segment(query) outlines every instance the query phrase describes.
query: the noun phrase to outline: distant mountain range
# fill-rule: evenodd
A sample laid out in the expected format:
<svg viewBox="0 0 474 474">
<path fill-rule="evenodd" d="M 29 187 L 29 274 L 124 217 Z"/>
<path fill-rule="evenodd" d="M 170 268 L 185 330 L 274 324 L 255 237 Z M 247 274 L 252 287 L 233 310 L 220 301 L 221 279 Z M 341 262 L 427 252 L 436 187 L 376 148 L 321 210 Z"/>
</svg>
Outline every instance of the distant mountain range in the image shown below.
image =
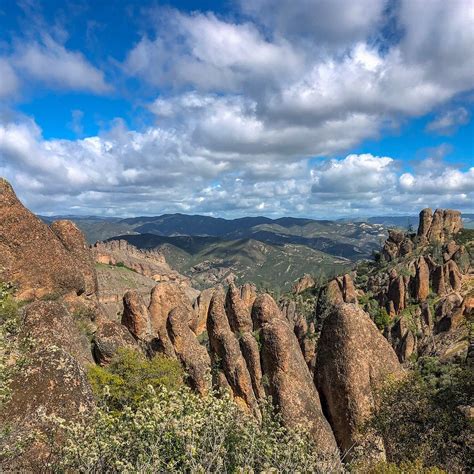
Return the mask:
<svg viewBox="0 0 474 474">
<path fill-rule="evenodd" d="M 344 270 L 360 259 L 371 258 L 374 251 L 378 249 L 385 238 L 387 227 L 418 227 L 418 216 L 404 216 L 372 217 L 355 221 L 345 219 L 335 221 L 285 217 L 277 219 L 262 217 L 246 217 L 232 220 L 199 215 L 166 214 L 161 216 L 125 218 L 111 218 L 66 216 L 80 227 L 91 244 L 99 240 L 125 240 L 139 248 L 153 248 L 162 252 L 172 267 L 192 278 L 197 286 L 204 287 L 222 280 L 232 273 L 240 280 L 250 280 L 265 286 L 287 288 L 304 273 L 329 276 Z M 474 214 L 463 216 L 466 224 L 474 223 Z M 42 217 L 49 222 L 59 217 Z"/>
</svg>

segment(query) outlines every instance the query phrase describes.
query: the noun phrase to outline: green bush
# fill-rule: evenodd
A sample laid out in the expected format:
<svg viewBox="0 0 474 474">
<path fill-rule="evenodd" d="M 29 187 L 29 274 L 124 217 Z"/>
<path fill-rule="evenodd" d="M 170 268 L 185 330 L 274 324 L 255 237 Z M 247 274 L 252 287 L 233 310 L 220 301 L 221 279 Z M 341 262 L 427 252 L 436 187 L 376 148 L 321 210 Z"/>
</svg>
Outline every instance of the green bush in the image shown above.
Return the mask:
<svg viewBox="0 0 474 474">
<path fill-rule="evenodd" d="M 472 368 L 456 364 L 443 364 L 435 358 L 422 358 L 418 361 L 416 369 L 410 373 L 401 381 L 387 383 L 380 392 L 379 409 L 369 425 L 383 436 L 389 462 L 418 461 L 425 466 L 438 466 L 450 472 L 474 472 L 474 463 L 473 424 L 462 411 L 462 407 L 473 405 L 474 382 L 472 375 Z"/>
<path fill-rule="evenodd" d="M 204 396 L 197 395 L 186 387 L 173 391 L 161 389 L 155 393 L 150 386 L 150 397 L 135 408 L 126 407 L 120 412 L 112 412 L 103 408 L 97 411 L 94 418 L 86 423 L 68 424 L 53 418 L 63 428 L 65 443 L 53 453 L 56 461 L 46 467 L 54 472 L 92 472 L 96 473 L 115 472 L 219 473 L 234 472 L 334 472 L 334 458 L 325 460 L 319 455 L 307 432 L 303 430 L 290 430 L 283 427 L 279 418 L 274 415 L 269 404 L 262 407 L 263 417 L 261 422 L 251 415 L 242 411 L 227 394 L 210 393 Z"/>
<path fill-rule="evenodd" d="M 175 390 L 183 386 L 185 374 L 178 361 L 159 355 L 149 359 L 136 351 L 121 348 L 107 367 L 94 366 L 90 367 L 88 373 L 89 380 L 96 396 L 110 408 L 116 410 L 120 410 L 127 406 L 136 406 L 141 402 L 146 399 L 149 394 L 149 387 L 156 389 L 163 387 L 169 390 Z"/>
</svg>

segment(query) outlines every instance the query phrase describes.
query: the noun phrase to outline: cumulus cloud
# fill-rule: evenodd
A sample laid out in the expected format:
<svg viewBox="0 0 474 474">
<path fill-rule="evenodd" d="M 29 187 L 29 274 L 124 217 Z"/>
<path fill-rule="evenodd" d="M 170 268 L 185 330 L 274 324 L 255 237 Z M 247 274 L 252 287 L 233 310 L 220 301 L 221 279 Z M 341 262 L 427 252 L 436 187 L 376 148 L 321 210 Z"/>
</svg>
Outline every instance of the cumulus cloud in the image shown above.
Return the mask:
<svg viewBox="0 0 474 474">
<path fill-rule="evenodd" d="M 443 113 L 436 116 L 434 120 L 427 124 L 426 129 L 428 131 L 437 133 L 441 135 L 449 135 L 455 132 L 457 128 L 468 123 L 470 119 L 470 115 L 468 111 L 463 107 L 458 107 L 458 108 L 446 111 Z"/>
<path fill-rule="evenodd" d="M 101 94 L 111 90 L 111 86 L 106 83 L 103 72 L 95 67 L 79 52 L 70 51 L 49 36 L 44 36 L 41 41 L 34 41 L 23 43 L 19 43 L 12 57 L 12 62 L 17 70 L 39 81 L 57 88 L 92 92 Z"/>
</svg>

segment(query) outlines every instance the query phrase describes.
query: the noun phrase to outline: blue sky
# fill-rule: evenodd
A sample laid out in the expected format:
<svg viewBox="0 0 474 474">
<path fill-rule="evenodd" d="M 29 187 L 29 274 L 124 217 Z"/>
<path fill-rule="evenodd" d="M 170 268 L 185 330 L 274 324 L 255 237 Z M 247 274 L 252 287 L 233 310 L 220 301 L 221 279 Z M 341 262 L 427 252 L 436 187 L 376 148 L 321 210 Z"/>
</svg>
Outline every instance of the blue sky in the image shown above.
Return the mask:
<svg viewBox="0 0 474 474">
<path fill-rule="evenodd" d="M 200 213 L 229 217 L 249 215 L 291 215 L 318 218 L 417 213 L 422 207 L 451 207 L 474 212 L 474 124 L 474 7 L 471 0 L 285 0 L 179 1 L 173 2 L 4 0 L 0 4 L 0 173 L 12 182 L 20 198 L 36 212 L 53 214 L 138 215 L 171 212 Z"/>
</svg>

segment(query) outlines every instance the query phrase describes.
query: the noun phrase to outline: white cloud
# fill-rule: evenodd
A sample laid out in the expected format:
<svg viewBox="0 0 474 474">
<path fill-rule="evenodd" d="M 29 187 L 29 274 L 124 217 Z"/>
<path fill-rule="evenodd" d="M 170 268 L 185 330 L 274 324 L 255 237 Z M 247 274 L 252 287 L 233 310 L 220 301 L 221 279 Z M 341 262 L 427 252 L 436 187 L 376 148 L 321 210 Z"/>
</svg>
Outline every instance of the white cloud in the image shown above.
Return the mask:
<svg viewBox="0 0 474 474">
<path fill-rule="evenodd" d="M 68 50 L 61 44 L 46 35 L 41 41 L 36 41 L 19 44 L 12 58 L 15 68 L 35 79 L 57 88 L 100 93 L 111 91 L 111 86 L 106 83 L 103 72 L 92 65 L 81 53 Z"/>
<path fill-rule="evenodd" d="M 470 115 L 468 111 L 463 107 L 458 107 L 458 108 L 446 111 L 443 113 L 436 116 L 435 119 L 426 126 L 426 131 L 434 132 L 443 135 L 448 135 L 454 133 L 458 127 L 469 123 Z"/>
</svg>

